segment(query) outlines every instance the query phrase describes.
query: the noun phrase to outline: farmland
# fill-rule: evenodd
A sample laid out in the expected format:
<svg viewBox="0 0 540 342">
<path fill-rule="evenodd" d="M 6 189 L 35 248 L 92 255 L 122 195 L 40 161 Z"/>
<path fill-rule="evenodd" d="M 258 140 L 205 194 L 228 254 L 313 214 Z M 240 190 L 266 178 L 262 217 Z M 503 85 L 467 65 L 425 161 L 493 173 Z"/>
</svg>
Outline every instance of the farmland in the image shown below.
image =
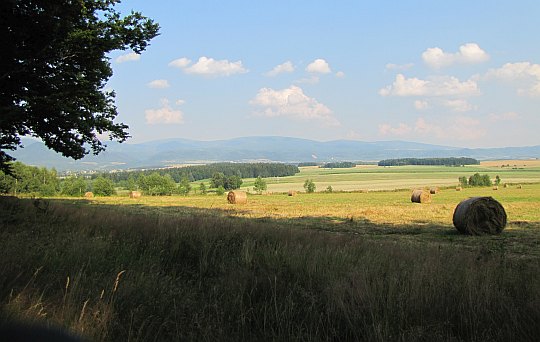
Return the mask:
<svg viewBox="0 0 540 342">
<path fill-rule="evenodd" d="M 268 340 L 479 341 L 534 340 L 540 333 L 537 323 L 540 317 L 540 165 L 533 163 L 506 167 L 496 163 L 471 167 L 359 167 L 352 169 L 328 169 L 304 168 L 295 176 L 268 179 L 268 191 L 260 195 L 250 193 L 247 204 L 233 205 L 214 193 L 179 196 L 144 196 L 135 200 L 123 195 L 90 199 L 66 198 L 37 199 L 0 197 L 0 274 L 0 322 L 12 320 L 43 322 L 65 328 L 93 340 Z M 475 237 L 459 235 L 452 225 L 453 210 L 461 200 L 473 196 L 493 196 L 506 208 L 509 224 L 500 235 Z M 470 187 L 456 192 L 457 178 L 477 172 L 498 175 L 508 187 Z M 441 189 L 428 204 L 410 203 L 411 188 L 437 186 Z M 318 193 L 288 196 L 284 193 L 291 188 L 300 190 L 307 177 L 316 181 Z M 252 188 L 253 179 L 245 179 L 244 189 Z M 327 183 L 335 189 L 330 193 L 324 192 Z"/>
</svg>

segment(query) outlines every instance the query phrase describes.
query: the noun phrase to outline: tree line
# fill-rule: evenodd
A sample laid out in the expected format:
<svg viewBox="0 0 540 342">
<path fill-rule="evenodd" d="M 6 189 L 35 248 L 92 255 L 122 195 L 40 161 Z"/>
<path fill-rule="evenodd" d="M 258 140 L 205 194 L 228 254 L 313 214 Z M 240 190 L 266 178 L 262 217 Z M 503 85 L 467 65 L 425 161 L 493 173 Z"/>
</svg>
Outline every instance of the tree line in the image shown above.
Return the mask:
<svg viewBox="0 0 540 342">
<path fill-rule="evenodd" d="M 393 166 L 416 165 L 427 165 L 450 166 L 477 165 L 481 164 L 479 161 L 473 158 L 461 157 L 458 158 L 454 157 L 450 157 L 448 158 L 406 158 L 390 159 L 382 160 L 378 162 L 378 166 Z"/>
<path fill-rule="evenodd" d="M 280 163 L 213 163 L 213 164 L 190 166 L 183 167 L 152 170 L 129 171 L 125 171 L 93 175 L 93 179 L 99 176 L 103 176 L 116 182 L 125 181 L 131 177 L 138 178 L 140 174 L 147 176 L 157 172 L 160 176 L 168 175 L 176 182 L 180 182 L 183 178 L 187 178 L 190 182 L 211 178 L 217 173 L 221 173 L 227 177 L 236 176 L 240 178 L 255 178 L 259 176 L 265 178 L 291 176 L 299 172 L 298 166 Z"/>
</svg>

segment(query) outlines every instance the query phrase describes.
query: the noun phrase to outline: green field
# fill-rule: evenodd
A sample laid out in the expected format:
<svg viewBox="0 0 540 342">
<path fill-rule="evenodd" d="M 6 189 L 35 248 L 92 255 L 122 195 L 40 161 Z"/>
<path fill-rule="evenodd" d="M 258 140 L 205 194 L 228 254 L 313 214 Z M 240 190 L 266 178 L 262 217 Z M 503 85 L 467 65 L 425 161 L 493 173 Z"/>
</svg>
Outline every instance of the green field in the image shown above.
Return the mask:
<svg viewBox="0 0 540 342">
<path fill-rule="evenodd" d="M 274 178 L 267 179 L 269 192 L 286 192 L 290 190 L 303 191 L 304 180 L 310 178 L 316 183 L 318 191 L 322 191 L 331 185 L 335 191 L 386 190 L 391 190 L 395 189 L 437 186 L 457 186 L 459 177 L 464 176 L 469 177 L 475 173 L 488 174 L 493 180 L 497 174 L 501 178 L 503 183 L 523 183 L 540 182 L 540 164 L 524 165 L 516 162 L 515 166 L 501 168 L 492 164 L 484 165 L 459 167 L 421 166 L 380 167 L 376 166 L 359 166 L 355 168 L 337 169 L 326 169 L 314 167 L 302 167 L 299 174 L 290 177 Z M 247 179 L 243 185 L 244 189 L 253 188 L 253 179 Z"/>
<path fill-rule="evenodd" d="M 540 170 L 536 164 L 511 168 L 484 165 L 460 168 L 432 167 L 364 167 L 334 170 L 305 168 L 297 176 L 269 180 L 269 192 L 261 195 L 250 193 L 246 204 L 232 205 L 217 194 L 130 198 L 126 196 L 44 199 L 0 197 L 0 329 L 5 322 L 24 321 L 62 327 L 91 340 L 108 341 L 228 340 L 385 341 L 535 341 L 540 334 L 540 203 Z M 508 215 L 508 226 L 499 236 L 461 236 L 451 224 L 455 205 L 470 196 L 492 196 L 503 205 Z M 507 186 L 455 190 L 458 176 L 469 176 L 476 172 L 498 175 Z M 327 183 L 337 190 L 348 183 L 352 191 L 322 192 L 289 196 L 283 193 L 295 186 L 300 190 L 305 179 L 312 178 L 321 192 Z M 411 188 L 419 186 L 441 186 L 441 190 L 426 204 L 410 203 Z M 253 180 L 245 180 L 247 188 Z"/>
</svg>

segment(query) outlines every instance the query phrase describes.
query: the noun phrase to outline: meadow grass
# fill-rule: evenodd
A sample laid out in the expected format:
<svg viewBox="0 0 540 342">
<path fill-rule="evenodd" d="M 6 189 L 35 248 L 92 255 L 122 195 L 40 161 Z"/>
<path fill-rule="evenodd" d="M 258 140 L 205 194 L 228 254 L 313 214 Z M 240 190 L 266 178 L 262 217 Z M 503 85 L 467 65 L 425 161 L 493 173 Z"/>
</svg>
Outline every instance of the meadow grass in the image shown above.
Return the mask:
<svg viewBox="0 0 540 342">
<path fill-rule="evenodd" d="M 438 186 L 457 186 L 458 178 L 463 176 L 468 177 L 475 173 L 488 174 L 493 181 L 497 175 L 501 178 L 503 183 L 535 183 L 540 182 L 540 162 L 536 160 L 524 161 L 493 161 L 471 166 L 457 167 L 433 166 L 415 166 L 381 167 L 370 165 L 364 165 L 353 168 L 335 169 L 330 169 L 314 167 L 300 167 L 300 173 L 293 176 L 266 179 L 269 192 L 286 192 L 290 190 L 303 191 L 303 184 L 306 179 L 313 179 L 317 186 L 317 191 L 323 191 L 330 185 L 334 190 L 343 191 L 370 190 L 392 190 L 398 188 L 408 188 Z M 243 189 L 253 188 L 254 179 L 244 179 Z"/>
<path fill-rule="evenodd" d="M 229 205 L 224 196 L 208 195 L 129 198 L 124 196 L 96 198 L 91 200 L 66 198 L 44 199 L 0 197 L 0 325 L 15 321 L 36 322 L 63 327 L 90 340 L 109 341 L 226 340 L 389 341 L 535 341 L 540 335 L 540 190 L 540 184 L 524 184 L 522 189 L 512 186 L 494 191 L 490 188 L 442 189 L 429 204 L 410 203 L 410 190 L 301 194 L 291 197 L 283 194 L 249 195 L 246 205 Z M 453 210 L 460 201 L 471 196 L 494 196 L 507 210 L 509 223 L 501 235 L 475 237 L 459 235 L 452 225 Z"/>
</svg>

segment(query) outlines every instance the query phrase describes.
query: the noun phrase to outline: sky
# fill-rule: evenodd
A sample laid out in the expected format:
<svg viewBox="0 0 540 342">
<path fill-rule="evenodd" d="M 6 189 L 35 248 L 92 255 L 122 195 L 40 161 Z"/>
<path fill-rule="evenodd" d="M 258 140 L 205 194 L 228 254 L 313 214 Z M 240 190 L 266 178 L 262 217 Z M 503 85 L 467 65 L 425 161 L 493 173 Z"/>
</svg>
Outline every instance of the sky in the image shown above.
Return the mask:
<svg viewBox="0 0 540 342">
<path fill-rule="evenodd" d="M 317 0 L 225 1 L 125 0 L 116 8 L 126 14 L 135 9 L 161 24 L 160 34 L 140 56 L 128 51 L 116 51 L 109 56 L 115 74 L 105 88 L 115 90 L 119 115 L 117 121 L 130 125 L 131 143 L 173 138 L 216 140 L 250 136 L 285 136 L 325 141 L 341 139 L 367 141 L 401 140 L 469 148 L 540 145 L 540 1 L 459 0 L 447 1 L 321 1 Z"/>
</svg>

